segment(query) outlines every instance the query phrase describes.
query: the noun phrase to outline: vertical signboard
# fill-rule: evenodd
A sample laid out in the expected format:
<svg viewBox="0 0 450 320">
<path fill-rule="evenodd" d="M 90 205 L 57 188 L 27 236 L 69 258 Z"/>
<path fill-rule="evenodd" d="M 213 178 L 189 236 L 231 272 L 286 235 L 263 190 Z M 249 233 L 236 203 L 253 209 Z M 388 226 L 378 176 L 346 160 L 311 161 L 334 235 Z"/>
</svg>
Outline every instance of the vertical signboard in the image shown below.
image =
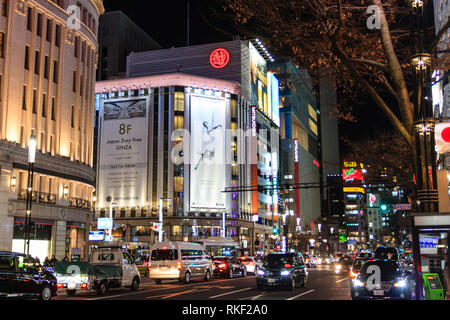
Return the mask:
<svg viewBox="0 0 450 320">
<path fill-rule="evenodd" d="M 294 178 L 295 184 L 299 184 L 300 183 L 300 179 L 299 174 L 300 174 L 299 169 L 299 144 L 297 139 L 294 139 Z M 296 188 L 295 191 L 295 197 L 296 213 L 296 217 L 301 219 L 300 206 L 300 189 Z"/>
<path fill-rule="evenodd" d="M 251 160 L 252 158 L 251 165 L 251 185 L 254 186 L 258 185 L 258 179 L 257 156 L 257 133 L 258 135 L 257 128 L 257 109 L 256 111 L 257 106 L 253 105 L 251 108 L 251 116 L 252 132 L 252 136 L 250 140 Z M 258 191 L 254 190 L 252 192 L 252 213 L 254 216 L 258 216 Z"/>
<path fill-rule="evenodd" d="M 254 46 L 249 42 L 250 58 L 250 68 L 251 84 L 250 88 L 251 92 L 251 101 L 250 101 L 252 105 L 257 105 L 259 110 L 267 114 L 267 64 L 266 60 L 262 57 Z"/>
<path fill-rule="evenodd" d="M 270 80 L 271 88 L 271 95 L 272 113 L 271 117 L 275 124 L 279 127 L 280 125 L 280 113 L 279 108 L 280 104 L 279 89 L 279 82 L 277 78 L 272 74 L 271 75 L 271 82 Z"/>
<path fill-rule="evenodd" d="M 110 195 L 113 202 L 122 207 L 144 206 L 147 199 L 147 166 L 148 130 L 149 98 L 129 98 L 127 99 L 117 99 L 104 101 L 101 108 L 101 119 L 99 143 L 98 176 L 98 202 L 100 207 L 107 207 L 106 197 Z"/>
<path fill-rule="evenodd" d="M 225 203 L 226 197 L 223 191 L 226 186 L 225 147 L 226 111 L 226 100 L 221 98 L 197 95 L 191 95 L 191 130 L 190 157 L 191 161 L 190 166 L 190 210 L 225 209 Z"/>
</svg>

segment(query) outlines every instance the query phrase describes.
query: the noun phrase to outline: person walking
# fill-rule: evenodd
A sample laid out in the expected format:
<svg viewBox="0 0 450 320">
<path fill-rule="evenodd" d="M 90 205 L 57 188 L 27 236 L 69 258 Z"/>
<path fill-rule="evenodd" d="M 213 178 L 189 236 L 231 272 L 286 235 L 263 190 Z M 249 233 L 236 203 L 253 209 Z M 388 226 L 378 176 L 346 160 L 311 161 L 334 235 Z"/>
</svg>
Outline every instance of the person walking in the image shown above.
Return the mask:
<svg viewBox="0 0 450 320">
<path fill-rule="evenodd" d="M 55 256 L 56 255 L 52 255 L 52 257 L 49 262 L 50 262 L 50 266 L 54 267 L 52 266 L 54 266 L 57 261 L 58 263 L 58 261 Z"/>
</svg>

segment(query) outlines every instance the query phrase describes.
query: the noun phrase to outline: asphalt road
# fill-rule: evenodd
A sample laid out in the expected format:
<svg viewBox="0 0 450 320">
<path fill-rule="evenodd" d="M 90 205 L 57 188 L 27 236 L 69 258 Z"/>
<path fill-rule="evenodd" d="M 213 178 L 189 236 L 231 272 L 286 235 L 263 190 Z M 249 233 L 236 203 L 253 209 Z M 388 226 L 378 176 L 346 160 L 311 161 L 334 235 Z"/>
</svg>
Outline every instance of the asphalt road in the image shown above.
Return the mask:
<svg viewBox="0 0 450 320">
<path fill-rule="evenodd" d="M 316 268 L 308 268 L 309 278 L 305 288 L 298 288 L 293 291 L 283 288 L 276 288 L 263 291 L 257 290 L 255 276 L 239 277 L 231 279 L 212 279 L 208 282 L 201 280 L 193 280 L 188 284 L 181 284 L 176 281 L 165 281 L 160 285 L 156 285 L 153 281 L 148 278 L 143 277 L 140 287 L 138 291 L 132 291 L 129 289 L 111 289 L 105 296 L 99 296 L 94 292 L 80 292 L 74 297 L 69 297 L 64 294 L 57 295 L 54 300 L 145 300 L 164 300 L 168 299 L 187 300 L 300 300 L 350 300 L 350 280 L 345 276 L 335 274 L 334 270 L 332 265 L 323 265 Z"/>
</svg>

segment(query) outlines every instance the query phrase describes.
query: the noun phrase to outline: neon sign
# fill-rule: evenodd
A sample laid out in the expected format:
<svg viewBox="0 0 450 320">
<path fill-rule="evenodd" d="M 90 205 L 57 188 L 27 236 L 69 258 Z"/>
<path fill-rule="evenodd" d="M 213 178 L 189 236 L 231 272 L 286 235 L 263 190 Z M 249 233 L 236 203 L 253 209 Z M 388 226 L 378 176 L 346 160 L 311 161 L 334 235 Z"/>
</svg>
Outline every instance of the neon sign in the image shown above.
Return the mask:
<svg viewBox="0 0 450 320">
<path fill-rule="evenodd" d="M 356 180 L 360 180 L 360 181 L 364 180 L 363 176 L 362 175 L 361 169 L 351 168 L 344 168 L 343 171 L 343 180 L 345 181 Z"/>
<path fill-rule="evenodd" d="M 230 59 L 230 55 L 229 53 L 226 49 L 222 48 L 218 48 L 211 52 L 209 59 L 210 61 L 211 66 L 218 69 L 225 67 L 228 63 Z"/>
</svg>

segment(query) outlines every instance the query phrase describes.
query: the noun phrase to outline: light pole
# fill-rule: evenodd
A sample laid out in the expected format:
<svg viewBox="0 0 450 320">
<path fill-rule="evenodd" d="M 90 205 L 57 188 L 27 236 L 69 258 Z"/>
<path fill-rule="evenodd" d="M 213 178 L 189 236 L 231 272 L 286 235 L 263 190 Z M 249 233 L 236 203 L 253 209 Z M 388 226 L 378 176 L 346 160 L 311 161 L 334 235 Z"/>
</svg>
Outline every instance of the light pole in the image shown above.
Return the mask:
<svg viewBox="0 0 450 320">
<path fill-rule="evenodd" d="M 158 233 L 158 242 L 162 242 L 163 238 L 163 231 L 164 233 L 163 224 L 163 212 L 162 208 L 163 204 L 163 200 L 170 201 L 173 199 L 169 198 L 160 198 L 159 201 L 159 222 L 161 227 Z"/>
<path fill-rule="evenodd" d="M 36 148 L 36 135 L 31 135 L 29 140 L 28 147 L 28 168 L 27 191 L 26 208 L 25 227 L 24 231 L 25 233 L 24 252 L 29 256 L 30 242 L 31 215 L 32 207 L 32 190 L 33 182 L 34 168 Z"/>
<path fill-rule="evenodd" d="M 105 242 L 108 241 L 112 241 L 112 237 L 113 221 L 113 210 L 112 210 L 114 205 L 117 205 L 117 203 L 112 202 L 112 198 L 109 194 L 106 198 L 106 200 L 109 204 L 109 215 L 111 222 L 111 228 L 106 230 L 109 230 L 105 236 L 106 239 Z"/>
<path fill-rule="evenodd" d="M 223 211 L 222 214 L 222 224 L 221 233 L 221 237 L 225 238 L 226 236 L 226 215 L 227 211 Z"/>
</svg>

